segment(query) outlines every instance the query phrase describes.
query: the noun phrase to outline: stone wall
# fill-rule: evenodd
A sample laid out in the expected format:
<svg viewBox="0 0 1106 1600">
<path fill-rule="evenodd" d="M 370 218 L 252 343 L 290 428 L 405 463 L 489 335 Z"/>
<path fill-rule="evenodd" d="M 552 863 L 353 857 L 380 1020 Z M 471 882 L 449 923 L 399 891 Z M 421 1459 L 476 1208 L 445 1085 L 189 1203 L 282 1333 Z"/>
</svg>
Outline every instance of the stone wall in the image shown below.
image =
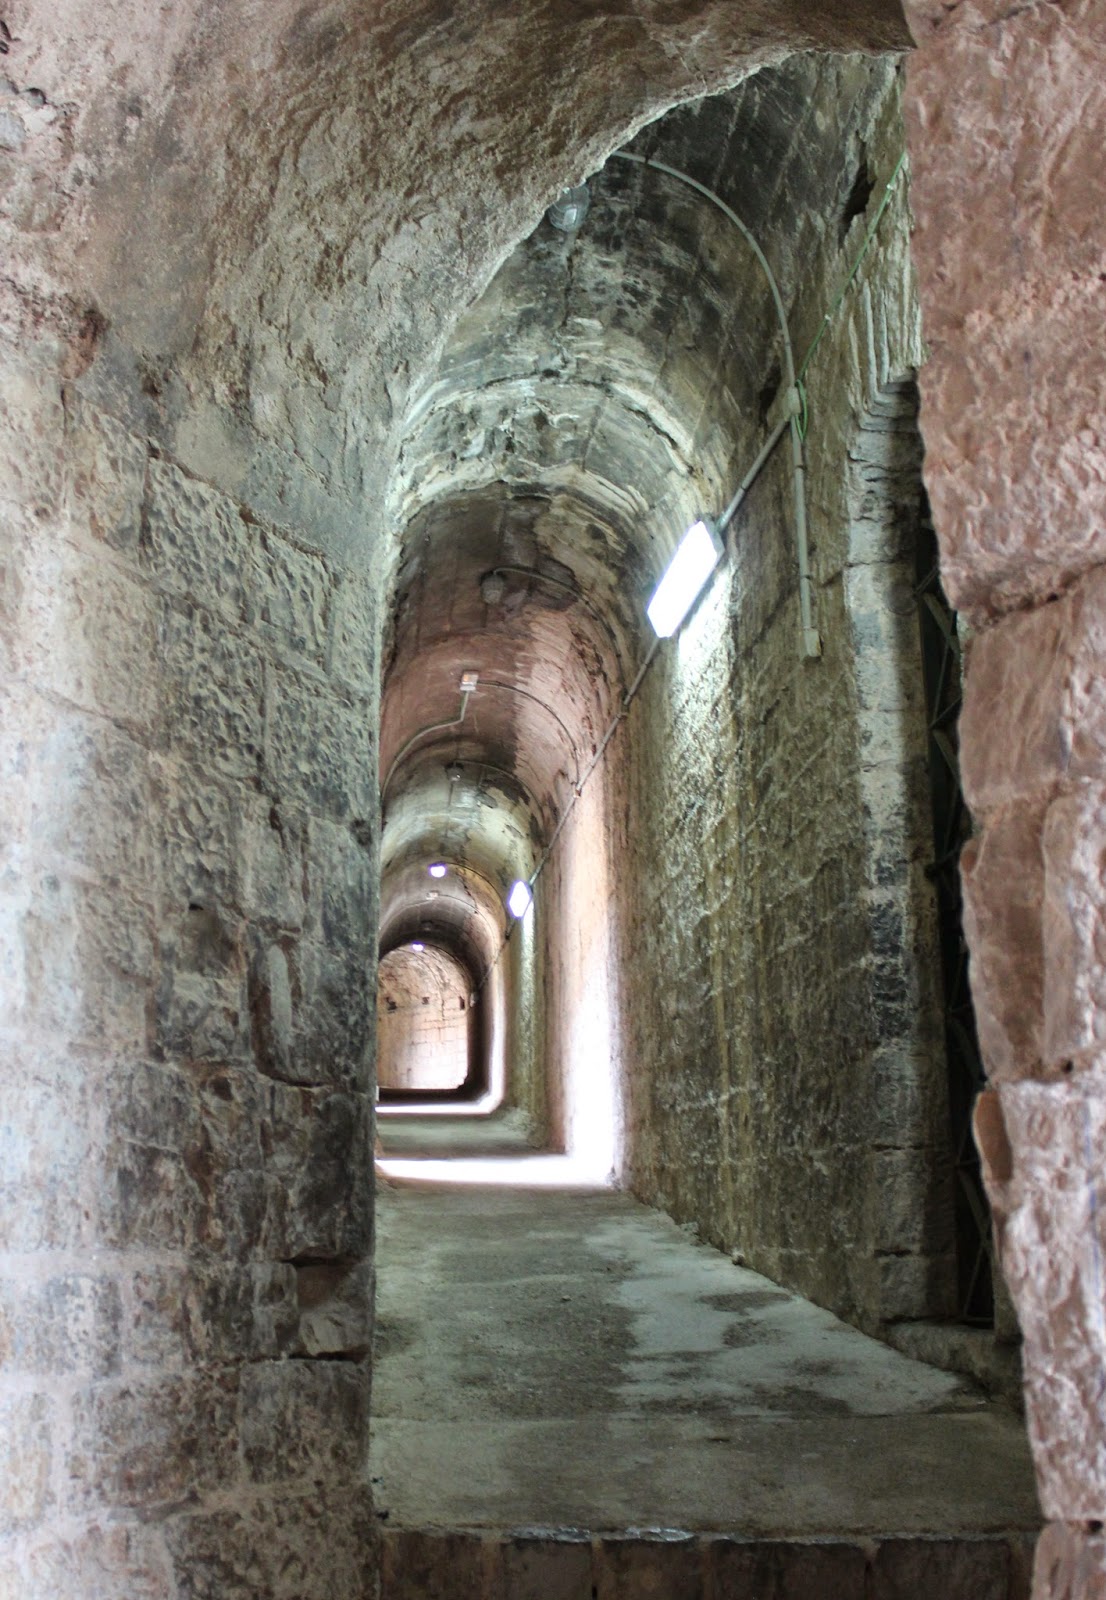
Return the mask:
<svg viewBox="0 0 1106 1600">
<path fill-rule="evenodd" d="M 820 660 L 801 658 L 790 466 L 784 442 L 731 530 L 731 558 L 677 639 L 662 650 L 631 717 L 622 777 L 612 782 L 618 830 L 628 849 L 616 894 L 623 946 L 632 950 L 625 1004 L 629 1170 L 635 1190 L 759 1269 L 872 1329 L 901 1318 L 945 1316 L 952 1308 L 950 1174 L 933 898 L 922 869 L 932 854 L 926 805 L 921 663 L 912 601 L 913 541 L 921 500 L 920 451 L 912 406 L 893 400 L 922 356 L 909 262 L 905 184 L 899 185 L 860 273 L 810 365 L 807 485 Z M 778 161 L 776 196 L 765 208 L 758 237 L 790 293 L 790 322 L 800 359 L 842 283 L 903 148 L 893 68 L 852 61 L 821 67 L 802 61 L 788 65 L 840 171 L 820 171 L 826 196 L 849 201 L 856 172 L 866 173 L 868 213 L 816 209 L 807 174 L 816 124 L 799 122 Z M 781 370 L 769 320 L 765 345 L 751 358 L 742 467 L 755 455 Z"/>
<path fill-rule="evenodd" d="M 371 996 L 375 902 L 375 612 L 371 575 L 343 573 L 167 460 L 152 443 L 82 397 L 66 307 L 7 301 L 4 410 L 13 471 L 3 478 L 5 533 L 0 629 L 3 653 L 5 874 L 0 895 L 7 1074 L 0 1156 L 0 1330 L 4 1504 L 0 1590 L 45 1596 L 332 1596 L 337 1578 L 355 1593 L 373 1534 L 364 1463 L 371 1308 Z"/>
<path fill-rule="evenodd" d="M 979 630 L 968 662 L 962 751 L 965 787 L 980 827 L 964 865 L 980 1037 L 991 1085 L 975 1118 L 993 1205 L 999 1254 L 1023 1328 L 1027 1408 L 1047 1529 L 1039 1544 L 1034 1594 L 1041 1600 L 1091 1600 L 1106 1587 L 1106 1465 L 1101 1402 L 1105 1366 L 1100 1189 L 1104 1127 L 1102 936 L 1106 899 L 1102 867 L 1104 560 L 1106 552 L 1106 371 L 1100 358 L 1106 258 L 1103 235 L 1106 36 L 1100 9 L 1088 4 L 1008 10 L 987 5 L 947 9 L 920 0 L 907 6 L 919 47 L 911 63 L 907 107 L 918 223 L 915 247 L 931 358 L 921 377 L 927 475 L 949 593 Z"/>
</svg>

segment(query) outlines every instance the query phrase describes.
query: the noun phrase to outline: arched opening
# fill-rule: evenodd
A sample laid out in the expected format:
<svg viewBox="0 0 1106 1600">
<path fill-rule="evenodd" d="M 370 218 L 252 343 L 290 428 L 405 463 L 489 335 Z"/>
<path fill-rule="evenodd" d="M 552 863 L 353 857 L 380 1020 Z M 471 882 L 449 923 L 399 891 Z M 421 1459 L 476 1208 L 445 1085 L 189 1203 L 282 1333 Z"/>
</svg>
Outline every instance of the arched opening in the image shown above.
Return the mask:
<svg viewBox="0 0 1106 1600">
<path fill-rule="evenodd" d="M 892 241 L 849 275 L 902 145 L 884 52 L 909 43 L 898 8 L 602 13 L 369 8 L 182 4 L 155 16 L 124 0 L 106 25 L 70 0 L 44 11 L 14 0 L 2 20 L 4 228 L 5 579 L 1 595 L 6 745 L 2 957 L 14 1086 L 0 1144 L 13 1359 L 1 1382 L 13 1460 L 3 1577 L 37 1594 L 224 1589 L 309 1600 L 374 1586 L 380 1556 L 365 1458 L 372 1277 L 372 986 L 376 953 L 428 932 L 462 957 L 487 999 L 487 1089 L 551 1148 L 589 1132 L 585 1087 L 607 1085 L 594 1158 L 722 1249 L 886 1338 L 897 1314 L 935 1305 L 934 1251 L 897 1247 L 927 1205 L 917 1150 L 876 1134 L 881 894 L 855 823 L 878 785 L 859 761 L 844 529 L 847 438 L 872 396 L 921 360 L 901 188 L 886 208 Z M 1055 200 L 1094 183 L 1098 59 L 1077 17 L 1030 7 L 981 29 L 975 13 L 914 8 L 919 54 L 911 115 L 930 364 L 923 374 L 932 496 L 950 595 L 977 630 L 964 724 L 964 782 L 982 832 L 966 848 L 968 914 L 989 1083 L 977 1117 L 1000 1246 L 1026 1326 L 1033 1437 L 1049 1517 L 1041 1592 L 1088 1585 L 1099 1523 L 1097 1279 L 1099 789 L 1097 359 L 1090 339 L 1102 262 L 1085 207 Z M 701 199 L 608 156 L 631 140 L 734 202 L 772 248 L 798 350 L 818 350 L 807 378 L 809 555 L 784 538 L 796 475 L 773 454 L 747 496 L 713 588 L 647 672 L 642 604 L 690 516 L 721 506 L 780 418 L 783 385 L 764 285 L 734 271 L 731 236 Z M 561 187 L 593 172 L 600 203 L 571 240 L 538 226 Z M 479 672 L 478 724 L 456 730 L 457 667 Z M 426 864 L 440 860 L 465 891 L 431 912 Z M 823 654 L 816 664 L 794 583 L 805 567 Z M 533 912 L 512 923 L 502 903 L 515 880 L 535 883 Z M 1049 114 L 1054 82 L 1071 83 L 1079 117 Z M 879 1592 L 871 1554 L 849 1550 L 856 1583 Z M 501 657 L 456 660 L 455 646 L 495 638 Z M 568 1286 L 543 1325 L 573 1316 Z"/>
<path fill-rule="evenodd" d="M 473 1091 L 479 1075 L 480 1040 L 474 1036 L 471 975 L 457 958 L 420 940 L 396 948 L 382 958 L 377 973 L 377 1035 L 378 1087 L 381 1097 L 457 1095 L 459 1091 Z"/>
</svg>

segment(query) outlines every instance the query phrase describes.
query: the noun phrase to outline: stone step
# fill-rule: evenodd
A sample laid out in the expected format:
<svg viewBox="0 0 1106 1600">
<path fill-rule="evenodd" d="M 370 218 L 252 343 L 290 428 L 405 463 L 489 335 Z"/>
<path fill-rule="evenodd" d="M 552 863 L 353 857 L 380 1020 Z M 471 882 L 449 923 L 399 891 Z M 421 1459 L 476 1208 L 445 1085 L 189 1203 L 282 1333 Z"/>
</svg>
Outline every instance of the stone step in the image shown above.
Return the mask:
<svg viewBox="0 0 1106 1600">
<path fill-rule="evenodd" d="M 381 1600 L 1029 1600 L 1034 1536 L 1024 1532 L 943 1536 L 894 1536 L 848 1539 L 744 1539 L 719 1533 L 697 1534 L 638 1529 L 592 1534 L 579 1529 L 531 1528 L 508 1531 L 415 1529 L 384 1530 Z"/>
</svg>

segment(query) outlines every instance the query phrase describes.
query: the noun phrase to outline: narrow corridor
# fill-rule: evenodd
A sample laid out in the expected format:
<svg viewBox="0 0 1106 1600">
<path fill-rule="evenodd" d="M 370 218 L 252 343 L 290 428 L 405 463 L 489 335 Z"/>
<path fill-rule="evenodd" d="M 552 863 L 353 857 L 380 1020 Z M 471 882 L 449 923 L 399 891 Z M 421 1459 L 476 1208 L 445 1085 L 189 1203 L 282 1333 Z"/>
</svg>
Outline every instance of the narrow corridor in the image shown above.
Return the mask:
<svg viewBox="0 0 1106 1600">
<path fill-rule="evenodd" d="M 944 1600 L 1014 1597 L 1027 1592 L 1030 1544 L 1039 1519 L 1024 1426 L 1007 1407 L 988 1400 L 966 1380 L 910 1360 L 697 1241 L 692 1233 L 621 1192 L 514 1187 L 492 1182 L 424 1183 L 407 1177 L 382 1185 L 379 1207 L 379 1287 L 372 1463 L 387 1555 L 385 1600 L 646 1596 L 869 1600 L 908 1592 Z M 441 1156 L 452 1142 L 464 1178 L 507 1167 L 504 1136 L 476 1123 L 426 1118 L 384 1124 L 385 1151 Z"/>
</svg>

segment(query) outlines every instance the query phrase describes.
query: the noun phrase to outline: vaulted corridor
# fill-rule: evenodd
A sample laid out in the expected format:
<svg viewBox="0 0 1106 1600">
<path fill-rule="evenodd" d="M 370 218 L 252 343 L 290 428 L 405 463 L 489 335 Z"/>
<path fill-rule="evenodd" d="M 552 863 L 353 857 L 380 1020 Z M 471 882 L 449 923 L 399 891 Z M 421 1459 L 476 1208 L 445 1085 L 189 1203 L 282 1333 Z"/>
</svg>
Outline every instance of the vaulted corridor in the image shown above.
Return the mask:
<svg viewBox="0 0 1106 1600">
<path fill-rule="evenodd" d="M 1106 41 L 1093 0 L 1009 7 L 935 0 L 373 0 L 0 0 L 0 1597 L 71 1600 L 931 1600 L 1101 1600 L 1106 1588 L 1106 1204 L 1106 369 L 1098 337 L 1106 291 Z M 499 1185 L 524 1140 L 525 1185 Z"/>
</svg>

